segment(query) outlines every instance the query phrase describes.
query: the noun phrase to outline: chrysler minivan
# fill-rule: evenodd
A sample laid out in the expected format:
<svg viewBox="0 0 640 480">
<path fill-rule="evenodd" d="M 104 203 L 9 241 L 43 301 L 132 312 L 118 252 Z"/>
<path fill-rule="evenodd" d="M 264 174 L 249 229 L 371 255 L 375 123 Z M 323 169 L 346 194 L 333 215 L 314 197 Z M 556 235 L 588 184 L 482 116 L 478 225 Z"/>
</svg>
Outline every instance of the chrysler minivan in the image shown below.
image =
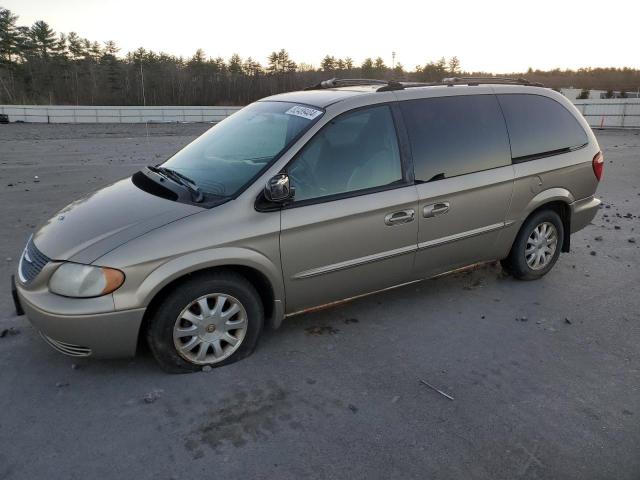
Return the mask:
<svg viewBox="0 0 640 480">
<path fill-rule="evenodd" d="M 593 196 L 603 173 L 603 157 L 591 129 L 573 105 L 559 93 L 521 80 L 490 78 L 454 78 L 435 85 L 371 80 L 328 80 L 306 90 L 271 96 L 247 106 L 215 126 L 160 165 L 151 166 L 70 204 L 45 223 L 26 243 L 12 288 L 18 313 L 24 311 L 45 341 L 58 351 L 77 357 L 114 357 L 134 355 L 139 338 L 145 338 L 159 364 L 170 373 L 230 364 L 253 352 L 263 327 L 277 328 L 286 317 L 317 307 L 430 277 L 479 262 L 501 260 L 504 269 L 518 280 L 536 280 L 549 272 L 562 252 L 570 251 L 570 235 L 590 223 L 601 203 Z"/>
</svg>

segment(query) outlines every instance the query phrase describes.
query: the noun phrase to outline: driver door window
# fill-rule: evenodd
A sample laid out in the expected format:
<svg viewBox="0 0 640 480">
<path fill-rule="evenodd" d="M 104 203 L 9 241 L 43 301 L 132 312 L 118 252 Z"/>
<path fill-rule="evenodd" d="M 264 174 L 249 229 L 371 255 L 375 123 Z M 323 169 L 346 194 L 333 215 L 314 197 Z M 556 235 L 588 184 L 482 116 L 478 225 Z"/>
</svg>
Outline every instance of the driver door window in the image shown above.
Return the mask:
<svg viewBox="0 0 640 480">
<path fill-rule="evenodd" d="M 299 202 L 391 185 L 402 181 L 402 170 L 396 133 L 390 107 L 383 105 L 344 114 L 332 120 L 317 134 L 308 143 L 287 169 L 292 185 L 295 189 L 294 201 Z"/>
</svg>

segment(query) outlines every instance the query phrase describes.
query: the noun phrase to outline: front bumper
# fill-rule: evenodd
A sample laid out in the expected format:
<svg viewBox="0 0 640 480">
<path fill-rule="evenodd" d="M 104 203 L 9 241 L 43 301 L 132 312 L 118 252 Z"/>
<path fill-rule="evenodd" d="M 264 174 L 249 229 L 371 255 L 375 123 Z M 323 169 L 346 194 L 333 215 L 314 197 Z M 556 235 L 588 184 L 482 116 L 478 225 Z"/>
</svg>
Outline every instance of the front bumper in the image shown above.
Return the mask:
<svg viewBox="0 0 640 480">
<path fill-rule="evenodd" d="M 19 305 L 23 308 L 30 321 L 39 331 L 45 341 L 51 346 L 62 353 L 74 356 L 88 356 L 100 358 L 113 358 L 130 357 L 135 355 L 139 331 L 145 308 L 94 314 L 79 314 L 69 315 L 45 311 L 31 302 L 18 283 L 16 290 Z"/>
<path fill-rule="evenodd" d="M 600 200 L 592 196 L 587 198 L 576 201 L 570 204 L 571 210 L 571 233 L 574 233 L 586 227 L 594 218 L 600 206 L 601 202 Z"/>
</svg>

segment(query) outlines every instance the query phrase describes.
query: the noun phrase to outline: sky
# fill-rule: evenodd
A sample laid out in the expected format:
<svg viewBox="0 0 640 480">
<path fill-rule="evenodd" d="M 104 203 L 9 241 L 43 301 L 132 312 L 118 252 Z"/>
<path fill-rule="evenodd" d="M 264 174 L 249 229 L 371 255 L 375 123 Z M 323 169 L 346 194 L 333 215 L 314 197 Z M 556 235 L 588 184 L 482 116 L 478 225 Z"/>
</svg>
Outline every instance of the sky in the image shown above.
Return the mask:
<svg viewBox="0 0 640 480">
<path fill-rule="evenodd" d="M 197 0 L 0 0 L 0 5 L 19 15 L 18 25 L 29 25 L 38 20 L 45 20 L 58 32 L 74 31 L 83 37 L 99 41 L 114 40 L 123 54 L 139 47 L 189 57 L 200 47 L 208 56 L 229 58 L 234 52 L 266 64 L 269 53 L 285 47 L 293 60 L 318 66 L 326 54 L 342 57 L 350 56 L 358 65 L 364 58 L 381 56 L 390 67 L 392 60 L 392 52 L 396 52 L 396 60 L 409 70 L 442 57 L 458 56 L 464 70 L 500 73 L 524 71 L 530 67 L 537 69 L 622 66 L 640 68 L 639 31 L 638 17 L 640 6 L 636 1 L 595 2 L 590 0 L 482 1 L 365 1 L 317 2 L 313 1 Z"/>
</svg>

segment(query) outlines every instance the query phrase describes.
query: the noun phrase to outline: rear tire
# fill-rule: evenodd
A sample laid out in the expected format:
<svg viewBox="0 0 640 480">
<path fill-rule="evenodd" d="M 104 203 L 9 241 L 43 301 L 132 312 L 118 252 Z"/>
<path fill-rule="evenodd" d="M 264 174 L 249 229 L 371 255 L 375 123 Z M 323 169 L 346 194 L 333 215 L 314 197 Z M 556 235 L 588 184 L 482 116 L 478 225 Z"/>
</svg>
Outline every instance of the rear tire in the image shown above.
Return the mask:
<svg viewBox="0 0 640 480">
<path fill-rule="evenodd" d="M 163 370 L 172 373 L 183 373 L 201 370 L 205 367 L 219 367 L 233 363 L 246 357 L 254 351 L 264 324 L 264 312 L 262 303 L 256 289 L 246 278 L 232 271 L 220 271 L 195 276 L 178 286 L 158 305 L 147 329 L 147 341 L 155 358 Z"/>
<path fill-rule="evenodd" d="M 525 222 L 518 233 L 508 257 L 501 261 L 502 268 L 518 280 L 536 280 L 548 273 L 554 266 L 559 256 L 564 239 L 564 230 L 561 218 L 554 210 L 546 209 L 537 212 L 530 216 Z"/>
</svg>

